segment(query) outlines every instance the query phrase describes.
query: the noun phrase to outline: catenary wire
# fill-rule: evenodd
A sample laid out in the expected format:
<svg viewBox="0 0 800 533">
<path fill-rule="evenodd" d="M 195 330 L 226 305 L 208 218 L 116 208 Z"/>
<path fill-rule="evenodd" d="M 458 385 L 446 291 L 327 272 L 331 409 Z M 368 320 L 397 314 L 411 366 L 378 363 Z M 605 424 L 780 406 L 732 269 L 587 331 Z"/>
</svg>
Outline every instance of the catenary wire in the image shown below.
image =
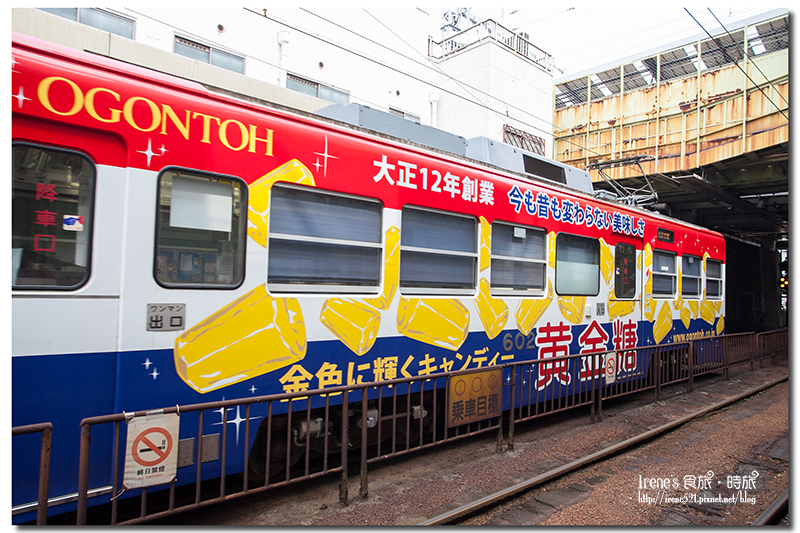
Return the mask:
<svg viewBox="0 0 800 533">
<path fill-rule="evenodd" d="M 433 82 L 425 80 L 400 70 L 392 66 L 358 52 L 348 49 L 343 46 L 326 39 L 273 17 L 246 8 L 244 9 L 274 21 L 309 36 L 353 54 L 363 59 L 370 61 L 441 91 L 459 98 L 466 100 L 502 117 L 502 114 L 478 100 L 474 101 L 437 85 Z M 313 12 L 303 9 L 308 13 L 322 20 L 347 31 L 371 43 L 396 53 L 406 59 L 445 76 L 461 86 L 466 86 L 463 82 L 455 79 L 440 70 L 427 65 L 376 42 L 348 28 L 343 27 Z M 474 87 L 467 85 L 471 89 L 500 102 L 508 107 L 527 114 L 526 111 Z M 548 135 L 553 133 L 518 118 L 517 121 L 529 127 Z M 537 119 L 554 128 L 555 124 L 543 119 Z"/>
<path fill-rule="evenodd" d="M 753 85 L 760 90 L 765 97 L 776 109 L 776 110 L 788 120 L 788 117 L 779 106 L 777 106 L 761 87 L 755 82 L 739 64 L 730 57 L 721 43 L 707 31 L 705 27 L 695 18 L 687 8 L 683 8 L 689 15 L 718 46 L 727 60 L 736 65 Z"/>
<path fill-rule="evenodd" d="M 738 41 L 732 36 L 728 30 L 712 11 L 711 8 L 707 8 L 710 13 L 712 14 L 719 24 L 725 31 L 727 35 L 731 38 L 732 42 L 736 43 L 737 47 L 739 46 Z M 750 63 L 761 73 L 765 80 L 765 81 L 769 82 L 769 78 L 767 76 L 760 68 L 754 60 Z M 779 91 L 778 93 L 779 97 L 788 105 L 788 101 Z M 742 47 L 741 52 L 743 56 L 747 54 Z"/>
</svg>

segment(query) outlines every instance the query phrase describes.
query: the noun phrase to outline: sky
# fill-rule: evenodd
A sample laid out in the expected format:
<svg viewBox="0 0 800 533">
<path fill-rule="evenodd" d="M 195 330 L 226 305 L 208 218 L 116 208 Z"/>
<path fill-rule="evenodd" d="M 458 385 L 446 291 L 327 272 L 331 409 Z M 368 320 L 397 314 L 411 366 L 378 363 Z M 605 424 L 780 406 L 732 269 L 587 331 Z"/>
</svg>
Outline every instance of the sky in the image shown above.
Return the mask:
<svg viewBox="0 0 800 533">
<path fill-rule="evenodd" d="M 553 56 L 557 70 L 554 74 L 556 78 L 589 69 L 686 38 L 705 36 L 704 27 L 714 35 L 723 31 L 715 17 L 728 29 L 739 21 L 767 12 L 778 7 L 707 7 L 703 6 L 644 8 L 615 6 L 601 8 L 597 2 L 584 5 L 576 4 L 572 7 L 471 7 L 472 16 L 479 20 L 490 18 L 510 29 L 528 33 L 531 42 Z"/>
</svg>

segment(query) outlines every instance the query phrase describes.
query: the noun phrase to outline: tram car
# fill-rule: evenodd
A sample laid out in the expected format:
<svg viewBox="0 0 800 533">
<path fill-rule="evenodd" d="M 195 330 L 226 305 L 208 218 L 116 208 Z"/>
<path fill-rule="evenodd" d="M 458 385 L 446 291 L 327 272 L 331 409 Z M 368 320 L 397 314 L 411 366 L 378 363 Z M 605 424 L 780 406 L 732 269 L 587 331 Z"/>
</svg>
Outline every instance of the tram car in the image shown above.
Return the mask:
<svg viewBox="0 0 800 533">
<path fill-rule="evenodd" d="M 12 44 L 12 426 L 53 423 L 50 496 L 53 513 L 75 509 L 80 421 L 86 417 L 388 380 L 598 350 L 654 345 L 724 333 L 725 246 L 720 234 L 649 211 L 596 198 L 586 172 L 487 138 L 465 139 L 360 106 L 330 107 L 317 116 L 284 110 L 218 92 L 197 83 L 13 33 Z M 15 437 L 12 453 L 12 502 L 16 521 L 31 519 L 37 497 L 38 446 Z M 111 432 L 93 432 L 89 504 L 109 502 L 112 470 Z M 555 373 L 535 386 L 557 392 L 562 377 Z M 230 428 L 227 446 L 244 447 L 244 434 Z M 195 481 L 193 468 L 178 469 L 178 484 Z M 206 419 L 209 432 L 220 430 L 212 412 Z M 254 424 L 268 415 L 252 405 Z M 230 459 L 228 472 L 247 467 Z"/>
</svg>

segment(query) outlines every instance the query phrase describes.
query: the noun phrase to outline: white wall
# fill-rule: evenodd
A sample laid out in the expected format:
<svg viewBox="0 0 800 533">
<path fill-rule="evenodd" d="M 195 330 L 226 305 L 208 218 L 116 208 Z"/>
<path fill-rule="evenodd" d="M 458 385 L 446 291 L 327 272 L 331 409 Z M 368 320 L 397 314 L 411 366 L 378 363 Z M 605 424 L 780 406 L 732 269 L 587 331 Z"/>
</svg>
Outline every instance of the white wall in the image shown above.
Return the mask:
<svg viewBox="0 0 800 533">
<path fill-rule="evenodd" d="M 278 91 L 281 61 L 278 32 L 289 31 L 290 43 L 282 66 L 289 72 L 349 93 L 351 101 L 386 111 L 390 106 L 420 116 L 423 124 L 431 125 L 430 93 L 440 94 L 437 127 L 463 137 L 486 136 L 499 140 L 504 122 L 546 139 L 548 152 L 552 143 L 552 76 L 495 43 L 484 43 L 436 64 L 427 58 L 428 35 L 438 41 L 442 12 L 437 8 L 334 8 L 306 10 L 299 8 L 269 8 L 265 17 L 263 11 L 240 8 L 169 8 L 117 8 L 113 11 L 135 20 L 134 41 L 141 46 L 102 37 L 103 32 L 33 9 L 12 9 L 12 29 L 48 40 L 112 55 L 125 53 L 125 60 L 186 77 L 199 76 L 202 83 L 217 84 L 232 91 L 244 86 L 248 94 L 312 112 L 328 103 L 291 91 Z M 172 53 L 176 34 L 245 58 L 245 78 L 213 66 L 202 65 Z M 147 54 L 141 44 L 155 49 Z"/>
</svg>

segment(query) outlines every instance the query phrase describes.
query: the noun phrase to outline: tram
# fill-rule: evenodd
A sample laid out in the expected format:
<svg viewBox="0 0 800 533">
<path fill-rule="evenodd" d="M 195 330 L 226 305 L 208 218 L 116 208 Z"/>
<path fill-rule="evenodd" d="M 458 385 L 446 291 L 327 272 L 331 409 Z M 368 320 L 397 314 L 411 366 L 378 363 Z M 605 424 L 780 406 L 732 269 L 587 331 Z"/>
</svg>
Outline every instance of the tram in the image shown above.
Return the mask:
<svg viewBox="0 0 800 533">
<path fill-rule="evenodd" d="M 272 108 L 175 77 L 13 33 L 12 44 L 12 426 L 53 423 L 50 494 L 53 513 L 75 509 L 80 421 L 86 417 L 379 381 L 578 353 L 586 349 L 624 349 L 724 333 L 725 243 L 720 234 L 652 212 L 595 197 L 588 173 L 492 140 L 451 137 L 452 145 L 437 147 L 348 124 L 340 107 L 318 116 Z M 29 520 L 37 499 L 38 446 L 15 436 L 12 454 L 12 503 L 16 521 Z M 113 463 L 109 450 L 110 432 L 94 432 L 89 503 L 108 503 Z M 557 372 L 537 381 L 536 388 L 556 390 L 562 377 Z M 246 445 L 238 424 L 226 433 L 229 448 Z M 195 481 L 193 466 L 178 470 L 178 484 Z M 207 416 L 208 432 L 219 432 L 220 417 Z M 252 419 L 267 416 L 253 405 Z"/>
</svg>

